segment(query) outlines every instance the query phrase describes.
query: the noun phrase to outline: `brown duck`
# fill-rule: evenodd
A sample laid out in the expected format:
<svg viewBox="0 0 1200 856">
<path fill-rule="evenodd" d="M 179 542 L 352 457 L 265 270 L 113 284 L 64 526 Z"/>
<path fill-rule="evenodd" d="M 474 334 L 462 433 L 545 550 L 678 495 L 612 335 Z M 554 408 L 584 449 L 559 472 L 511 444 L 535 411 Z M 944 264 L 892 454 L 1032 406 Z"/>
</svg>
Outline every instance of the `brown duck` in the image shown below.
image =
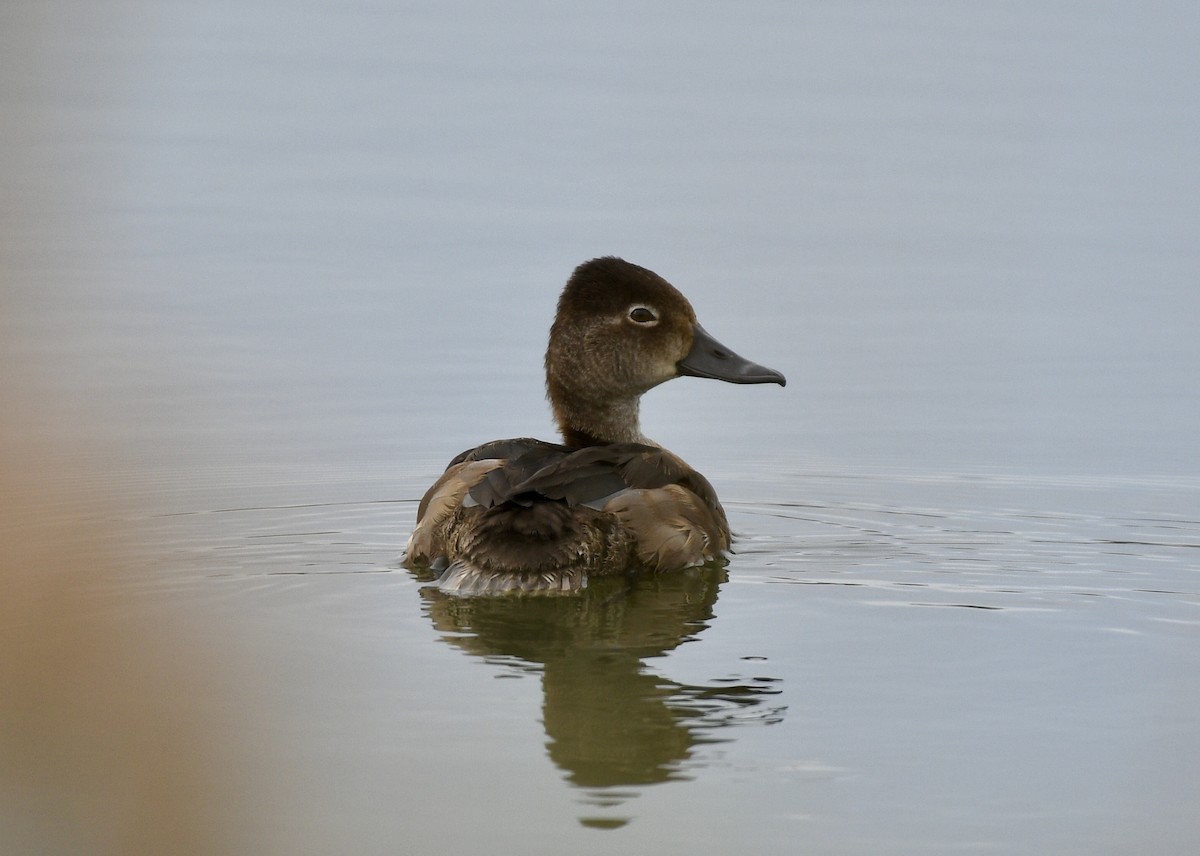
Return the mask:
<svg viewBox="0 0 1200 856">
<path fill-rule="evenodd" d="M 545 359 L 547 394 L 564 441 L 562 445 L 526 438 L 491 441 L 458 455 L 420 501 L 416 526 L 407 544 L 406 564 L 441 571 L 440 588 L 460 594 L 579 590 L 591 575 L 666 571 L 697 565 L 719 556 L 731 546 L 727 518 L 709 481 L 678 457 L 642 435 L 639 423 L 640 396 L 656 385 L 679 376 L 713 378 L 733 383 L 786 383 L 783 374 L 743 359 L 710 336 L 697 322 L 693 307 L 675 287 L 653 272 L 612 256 L 585 262 L 574 271 L 559 300 Z"/>
</svg>

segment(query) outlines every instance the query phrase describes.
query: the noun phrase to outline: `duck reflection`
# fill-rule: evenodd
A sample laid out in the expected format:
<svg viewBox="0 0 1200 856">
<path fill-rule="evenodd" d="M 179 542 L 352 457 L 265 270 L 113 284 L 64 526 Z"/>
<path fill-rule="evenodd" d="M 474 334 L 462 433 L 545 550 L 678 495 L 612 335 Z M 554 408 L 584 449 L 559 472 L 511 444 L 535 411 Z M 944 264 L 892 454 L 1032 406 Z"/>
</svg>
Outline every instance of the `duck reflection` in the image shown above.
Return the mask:
<svg viewBox="0 0 1200 856">
<path fill-rule="evenodd" d="M 600 790 L 593 797 L 600 804 L 621 800 L 615 789 L 689 778 L 697 745 L 728 740 L 716 732 L 729 724 L 777 722 L 784 709 L 763 704 L 779 692 L 773 678 L 728 678 L 707 686 L 684 685 L 652 672 L 646 662 L 694 639 L 709 625 L 725 569 L 720 563 L 635 580 L 607 577 L 591 581 L 586 589 L 571 596 L 498 597 L 457 598 L 429 585 L 421 591 L 433 622 L 447 643 L 490 661 L 541 672 L 544 695 L 543 719 L 549 756 L 575 787 Z"/>
</svg>

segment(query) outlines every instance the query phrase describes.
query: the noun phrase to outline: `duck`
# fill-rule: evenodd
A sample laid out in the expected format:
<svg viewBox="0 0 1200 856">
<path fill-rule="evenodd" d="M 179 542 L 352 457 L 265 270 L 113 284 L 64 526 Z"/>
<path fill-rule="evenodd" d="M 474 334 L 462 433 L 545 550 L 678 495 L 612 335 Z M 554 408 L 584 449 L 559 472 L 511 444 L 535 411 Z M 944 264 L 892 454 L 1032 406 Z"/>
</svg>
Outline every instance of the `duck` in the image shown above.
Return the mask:
<svg viewBox="0 0 1200 856">
<path fill-rule="evenodd" d="M 659 274 L 613 255 L 581 263 L 569 278 L 558 301 L 544 362 L 547 397 L 562 440 L 561 444 L 526 437 L 490 441 L 457 455 L 419 501 L 415 526 L 407 542 L 403 565 L 437 576 L 436 587 L 450 595 L 576 593 L 597 575 L 663 573 L 700 565 L 726 556 L 732 543 L 727 516 L 710 482 L 681 458 L 643 435 L 639 419 L 640 396 L 666 381 L 686 376 L 743 384 L 787 383 L 779 371 L 751 362 L 720 343 L 699 324 L 693 307 L 682 293 Z"/>
</svg>

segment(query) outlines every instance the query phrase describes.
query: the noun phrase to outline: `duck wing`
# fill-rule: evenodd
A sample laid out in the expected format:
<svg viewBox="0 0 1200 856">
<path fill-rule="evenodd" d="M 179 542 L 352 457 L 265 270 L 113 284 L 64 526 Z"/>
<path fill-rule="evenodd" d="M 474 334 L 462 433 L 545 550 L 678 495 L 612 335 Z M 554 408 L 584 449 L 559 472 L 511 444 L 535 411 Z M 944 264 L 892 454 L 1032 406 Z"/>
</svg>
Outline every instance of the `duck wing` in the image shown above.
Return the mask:
<svg viewBox="0 0 1200 856">
<path fill-rule="evenodd" d="M 584 505 L 615 516 L 623 530 L 633 535 L 632 548 L 643 567 L 659 570 L 695 565 L 728 550 L 730 541 L 727 519 L 710 483 L 678 457 L 658 447 L 641 444 L 611 444 L 577 450 L 550 463 L 513 487 L 514 492 L 565 501 L 567 506 Z"/>
<path fill-rule="evenodd" d="M 565 501 L 570 506 L 585 505 L 600 509 L 610 497 L 627 490 L 653 490 L 673 485 L 679 485 L 695 493 L 705 505 L 717 506 L 716 494 L 706 479 L 673 454 L 657 446 L 634 443 L 616 443 L 571 450 L 560 457 L 551 457 L 535 470 L 511 485 L 510 500 L 529 494 Z"/>
<path fill-rule="evenodd" d="M 463 452 L 448 464 L 448 469 L 464 463 L 493 460 L 501 461 L 498 466 L 487 471 L 486 475 L 471 486 L 466 504 L 490 508 L 512 500 L 528 507 L 536 497 L 523 495 L 524 491 L 517 489 L 517 485 L 539 470 L 561 460 L 572 452 L 569 447 L 530 438 L 516 438 L 493 441 Z"/>
<path fill-rule="evenodd" d="M 514 438 L 489 442 L 460 453 L 448 464 L 447 471 L 462 463 L 495 460 L 502 462 L 470 485 L 468 503 L 489 508 L 508 502 L 528 506 L 542 499 L 565 501 L 569 506 L 584 505 L 599 508 L 612 496 L 626 490 L 653 490 L 676 484 L 692 492 L 707 508 L 721 508 L 715 492 L 708 480 L 671 452 L 654 445 L 635 443 L 620 443 L 574 448 L 531 438 Z"/>
</svg>

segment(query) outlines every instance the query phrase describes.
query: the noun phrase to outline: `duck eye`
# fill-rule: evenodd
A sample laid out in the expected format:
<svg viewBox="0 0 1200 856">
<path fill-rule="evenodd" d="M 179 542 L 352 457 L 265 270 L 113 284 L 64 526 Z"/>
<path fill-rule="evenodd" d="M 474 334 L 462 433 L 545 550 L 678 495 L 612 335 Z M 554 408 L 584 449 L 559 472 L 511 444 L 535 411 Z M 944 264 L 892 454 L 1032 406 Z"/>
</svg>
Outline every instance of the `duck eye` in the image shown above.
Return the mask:
<svg viewBox="0 0 1200 856">
<path fill-rule="evenodd" d="M 653 311 L 643 306 L 637 306 L 632 308 L 629 314 L 629 318 L 634 321 L 641 324 L 649 323 L 658 320 Z"/>
</svg>

